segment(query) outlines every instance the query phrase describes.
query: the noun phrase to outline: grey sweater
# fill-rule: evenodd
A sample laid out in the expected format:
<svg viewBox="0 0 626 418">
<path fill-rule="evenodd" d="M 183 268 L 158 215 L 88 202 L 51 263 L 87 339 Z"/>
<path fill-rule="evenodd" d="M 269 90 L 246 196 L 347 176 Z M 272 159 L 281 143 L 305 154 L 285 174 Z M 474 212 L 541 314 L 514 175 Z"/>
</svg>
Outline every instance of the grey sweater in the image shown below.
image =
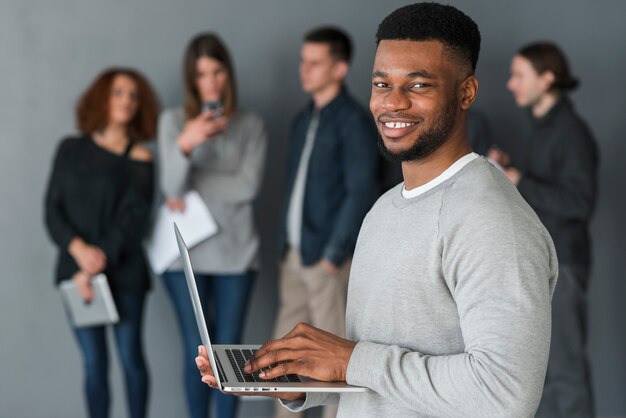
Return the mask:
<svg viewBox="0 0 626 418">
<path fill-rule="evenodd" d="M 358 240 L 351 270 L 347 312 L 347 337 L 358 342 L 349 362 L 347 373 L 347 383 L 371 388 L 371 392 L 360 394 L 309 394 L 303 405 L 289 404 L 297 409 L 339 401 L 338 418 L 389 417 L 532 417 L 540 400 L 547 364 L 550 339 L 551 297 L 556 281 L 558 265 L 552 240 L 534 213 L 507 178 L 482 157 L 469 163 L 451 178 L 412 200 L 402 197 L 400 184 L 381 197 L 364 220 Z"/>
<path fill-rule="evenodd" d="M 183 129 L 185 121 L 183 108 L 164 110 L 159 119 L 158 141 L 161 170 L 160 179 L 161 188 L 167 197 L 181 198 L 187 190 L 196 190 L 201 196 L 217 222 L 219 229 L 218 233 L 190 250 L 190 255 L 195 271 L 207 274 L 217 273 L 236 274 L 257 267 L 259 240 L 253 217 L 253 202 L 258 193 L 262 179 L 266 154 L 267 136 L 264 124 L 260 117 L 248 112 L 240 111 L 229 122 L 227 131 L 195 148 L 188 157 L 183 154 L 176 142 Z M 176 262 L 169 270 L 181 270 L 180 262 Z"/>
</svg>

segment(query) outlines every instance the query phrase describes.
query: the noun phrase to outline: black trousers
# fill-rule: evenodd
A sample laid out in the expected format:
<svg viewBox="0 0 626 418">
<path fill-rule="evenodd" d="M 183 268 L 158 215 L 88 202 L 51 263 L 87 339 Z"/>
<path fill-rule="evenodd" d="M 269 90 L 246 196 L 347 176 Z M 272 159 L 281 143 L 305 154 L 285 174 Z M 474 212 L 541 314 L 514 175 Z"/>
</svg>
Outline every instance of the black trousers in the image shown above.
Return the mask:
<svg viewBox="0 0 626 418">
<path fill-rule="evenodd" d="M 569 265 L 560 265 L 558 279 L 552 301 L 552 334 L 548 366 L 542 398 L 536 416 L 544 418 L 587 418 L 595 416 L 593 395 L 587 349 L 587 293 L 588 269 L 584 267 Z"/>
</svg>

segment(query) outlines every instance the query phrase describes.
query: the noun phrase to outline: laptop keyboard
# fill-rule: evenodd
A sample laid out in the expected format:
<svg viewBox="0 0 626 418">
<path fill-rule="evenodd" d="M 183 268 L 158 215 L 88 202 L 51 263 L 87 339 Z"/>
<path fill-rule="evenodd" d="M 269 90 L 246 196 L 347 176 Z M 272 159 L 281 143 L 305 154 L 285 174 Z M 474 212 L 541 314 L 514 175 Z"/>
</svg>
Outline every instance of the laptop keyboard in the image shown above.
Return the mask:
<svg viewBox="0 0 626 418">
<path fill-rule="evenodd" d="M 279 378 L 267 379 L 263 379 L 259 377 L 259 372 L 271 369 L 271 366 L 258 371 L 252 374 L 248 374 L 243 371 L 246 360 L 251 358 L 257 350 L 243 349 L 226 349 L 225 351 L 238 381 L 239 382 L 272 382 L 293 383 L 297 383 L 301 382 L 300 378 L 296 375 L 292 374 L 278 377 Z"/>
</svg>

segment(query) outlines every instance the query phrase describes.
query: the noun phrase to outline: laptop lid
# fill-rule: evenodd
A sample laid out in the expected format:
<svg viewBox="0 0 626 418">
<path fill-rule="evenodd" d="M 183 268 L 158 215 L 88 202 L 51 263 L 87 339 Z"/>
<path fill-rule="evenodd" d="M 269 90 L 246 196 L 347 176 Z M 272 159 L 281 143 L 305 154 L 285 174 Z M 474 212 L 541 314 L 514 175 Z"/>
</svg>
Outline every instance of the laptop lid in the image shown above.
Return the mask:
<svg viewBox="0 0 626 418">
<path fill-rule="evenodd" d="M 201 304 L 189 255 L 188 249 L 175 222 L 174 228 L 181 258 L 184 272 L 199 332 L 203 344 L 206 348 L 212 370 L 218 385 L 221 389 L 222 385 L 212 347 Z"/>
</svg>

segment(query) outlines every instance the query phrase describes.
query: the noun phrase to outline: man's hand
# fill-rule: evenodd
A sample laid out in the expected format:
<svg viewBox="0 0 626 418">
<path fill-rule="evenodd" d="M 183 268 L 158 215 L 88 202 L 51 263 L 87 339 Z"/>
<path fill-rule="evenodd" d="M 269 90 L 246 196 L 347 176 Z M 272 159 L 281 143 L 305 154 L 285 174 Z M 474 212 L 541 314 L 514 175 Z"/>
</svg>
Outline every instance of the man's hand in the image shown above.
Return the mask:
<svg viewBox="0 0 626 418">
<path fill-rule="evenodd" d="M 71 240 L 68 249 L 68 251 L 78 265 L 80 269 L 93 276 L 101 272 L 105 269 L 107 261 L 105 253 L 98 247 L 87 244 L 80 237 L 76 237 Z"/>
<path fill-rule="evenodd" d="M 198 355 L 195 360 L 197 366 L 202 376 L 201 380 L 212 388 L 215 389 L 221 389 L 217 386 L 217 382 L 212 372 L 206 349 L 203 345 L 198 347 Z M 282 399 L 292 401 L 304 398 L 305 394 L 298 392 L 240 392 L 238 393 L 231 393 L 236 396 L 263 396 Z"/>
<path fill-rule="evenodd" d="M 330 261 L 324 258 L 320 262 L 321 266 L 329 273 L 335 276 L 338 272 L 338 267 L 336 266 Z"/>
<path fill-rule="evenodd" d="M 261 347 L 247 363 L 244 369 L 245 373 L 252 373 L 272 365 L 271 369 L 262 372 L 258 375 L 265 380 L 288 374 L 296 374 L 324 381 L 345 381 L 348 362 L 357 343 L 337 336 L 304 323 L 300 323 L 282 339 L 270 341 Z"/>
<path fill-rule="evenodd" d="M 213 374 L 208 357 L 206 349 L 203 345 L 198 347 L 198 355 L 195 359 L 196 364 L 200 372 L 202 381 L 207 384 L 214 389 L 221 389 L 217 386 L 217 382 Z"/>
<path fill-rule="evenodd" d="M 510 167 L 505 169 L 504 174 L 510 179 L 512 183 L 516 186 L 518 185 L 520 181 L 522 176 L 521 172 L 517 169 L 513 167 Z"/>
</svg>

